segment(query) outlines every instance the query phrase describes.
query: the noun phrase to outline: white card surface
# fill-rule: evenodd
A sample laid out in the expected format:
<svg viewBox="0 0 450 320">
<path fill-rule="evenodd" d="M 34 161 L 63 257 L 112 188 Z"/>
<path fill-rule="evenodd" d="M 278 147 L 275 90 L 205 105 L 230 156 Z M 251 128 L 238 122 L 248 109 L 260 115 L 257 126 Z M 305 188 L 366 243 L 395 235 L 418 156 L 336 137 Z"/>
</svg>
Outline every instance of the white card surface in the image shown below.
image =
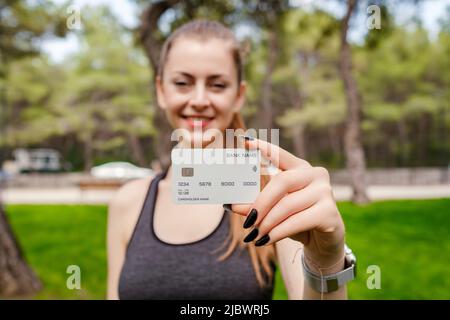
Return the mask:
<svg viewBox="0 0 450 320">
<path fill-rule="evenodd" d="M 216 204 L 253 203 L 260 191 L 260 150 L 234 149 L 185 149 L 179 148 L 172 150 L 171 157 L 172 163 L 171 167 L 172 171 L 172 198 L 175 203 L 180 204 Z"/>
</svg>

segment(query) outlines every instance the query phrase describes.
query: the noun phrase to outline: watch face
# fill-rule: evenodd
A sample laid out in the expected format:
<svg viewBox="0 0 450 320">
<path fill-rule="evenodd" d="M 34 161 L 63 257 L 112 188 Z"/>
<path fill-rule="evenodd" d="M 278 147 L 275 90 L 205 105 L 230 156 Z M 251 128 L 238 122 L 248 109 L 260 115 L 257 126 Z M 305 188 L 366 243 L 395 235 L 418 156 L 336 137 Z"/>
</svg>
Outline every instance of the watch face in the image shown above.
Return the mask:
<svg viewBox="0 0 450 320">
<path fill-rule="evenodd" d="M 345 243 L 344 250 L 346 255 L 348 255 L 352 254 L 352 251 L 350 247 L 348 247 Z"/>
<path fill-rule="evenodd" d="M 349 267 L 353 266 L 353 272 L 355 279 L 356 277 L 357 266 L 356 261 L 356 257 L 355 255 L 350 248 L 346 245 L 345 246 L 345 252 L 346 256 L 345 261 L 345 268 L 351 268 Z"/>
<path fill-rule="evenodd" d="M 356 277 L 356 273 L 357 269 L 356 258 L 353 254 L 346 256 L 345 263 L 345 269 L 349 268 L 353 266 L 353 272 L 355 279 Z"/>
</svg>

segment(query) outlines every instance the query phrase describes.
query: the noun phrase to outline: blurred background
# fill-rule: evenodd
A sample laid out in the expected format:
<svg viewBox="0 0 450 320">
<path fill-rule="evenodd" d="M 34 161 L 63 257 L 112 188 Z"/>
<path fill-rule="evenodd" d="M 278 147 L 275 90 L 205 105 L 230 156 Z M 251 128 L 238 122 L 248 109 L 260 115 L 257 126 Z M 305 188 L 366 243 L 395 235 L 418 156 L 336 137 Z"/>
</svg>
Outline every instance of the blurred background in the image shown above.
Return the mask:
<svg viewBox="0 0 450 320">
<path fill-rule="evenodd" d="M 117 189 L 126 181 L 155 174 L 169 164 L 169 127 L 156 104 L 153 82 L 160 49 L 164 40 L 176 27 L 197 17 L 222 21 L 235 31 L 245 53 L 245 77 L 249 88 L 244 114 L 248 128 L 280 128 L 280 146 L 316 165 L 330 169 L 335 196 L 347 227 L 347 242 L 358 255 L 358 279 L 349 285 L 349 299 L 450 299 L 448 264 L 450 257 L 450 0 L 426 0 L 361 1 L 349 0 L 234 1 L 162 0 L 69 1 L 57 0 L 0 0 L 0 298 L 68 299 L 104 299 L 106 287 L 106 251 L 105 244 L 107 205 Z M 278 272 L 274 299 L 288 298 Z"/>
</svg>

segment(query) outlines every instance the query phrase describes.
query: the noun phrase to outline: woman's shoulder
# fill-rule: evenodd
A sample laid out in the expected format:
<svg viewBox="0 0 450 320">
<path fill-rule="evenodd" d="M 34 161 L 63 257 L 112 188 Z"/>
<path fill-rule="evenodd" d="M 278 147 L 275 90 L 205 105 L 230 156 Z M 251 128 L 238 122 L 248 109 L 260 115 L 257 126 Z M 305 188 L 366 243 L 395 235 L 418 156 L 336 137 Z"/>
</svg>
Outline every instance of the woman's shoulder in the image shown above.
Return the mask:
<svg viewBox="0 0 450 320">
<path fill-rule="evenodd" d="M 149 186 L 151 182 L 155 176 L 154 175 L 147 177 L 133 180 L 126 183 L 118 189 L 113 197 L 109 203 L 109 210 L 112 214 L 116 213 L 120 213 L 128 212 L 129 210 L 142 202 L 142 203 L 147 193 Z"/>
<path fill-rule="evenodd" d="M 120 187 L 109 203 L 108 208 L 108 234 L 113 235 L 113 238 L 119 235 L 117 238 L 123 239 L 124 249 L 130 238 L 136 224 L 150 184 L 154 177 L 155 176 L 149 176 L 149 177 L 133 180 Z"/>
</svg>

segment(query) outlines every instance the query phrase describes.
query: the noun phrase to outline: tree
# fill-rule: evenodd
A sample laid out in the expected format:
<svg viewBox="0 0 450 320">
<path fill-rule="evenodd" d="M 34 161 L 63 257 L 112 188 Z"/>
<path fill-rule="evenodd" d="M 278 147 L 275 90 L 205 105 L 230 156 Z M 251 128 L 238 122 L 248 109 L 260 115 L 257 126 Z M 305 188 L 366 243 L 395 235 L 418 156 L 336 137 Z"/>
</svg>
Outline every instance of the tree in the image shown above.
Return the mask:
<svg viewBox="0 0 450 320">
<path fill-rule="evenodd" d="M 56 66 L 52 66 L 44 56 L 31 56 L 10 62 L 8 66 L 10 72 L 8 78 L 5 80 L 3 85 L 8 88 L 5 101 L 10 110 L 2 141 L 4 147 L 13 148 L 19 146 L 28 146 L 41 143 L 50 136 L 59 133 L 59 128 L 53 124 L 57 123 L 55 115 L 49 106 L 55 93 L 60 91 L 65 79 L 63 72 Z"/>
<path fill-rule="evenodd" d="M 186 1 L 174 0 L 168 0 L 156 1 L 148 4 L 148 1 L 138 0 L 134 0 L 144 8 L 141 18 L 141 24 L 138 33 L 138 40 L 144 49 L 150 63 L 154 77 L 156 76 L 159 59 L 159 54 L 165 39 L 168 35 L 163 33 L 159 27 L 160 18 L 169 10 L 176 12 L 175 19 L 170 22 L 170 31 L 187 21 L 197 18 L 214 18 L 222 20 L 234 12 L 233 7 L 228 1 L 210 1 L 206 3 L 200 0 L 190 0 Z M 171 129 L 162 110 L 155 105 L 155 115 L 154 120 L 157 136 L 154 141 L 155 142 L 154 149 L 162 168 L 165 169 L 170 165 L 170 151 L 173 146 L 169 143 L 160 143 L 160 141 L 170 141 Z M 155 96 L 155 90 L 153 90 L 153 96 Z"/>
<path fill-rule="evenodd" d="M 39 52 L 38 42 L 37 39 L 51 35 L 62 36 L 66 33 L 65 24 L 65 19 L 60 16 L 58 7 L 48 1 L 44 0 L 32 5 L 26 2 L 15 0 L 6 0 L 0 6 L 0 95 L 0 147 L 4 147 L 0 156 L 0 162 L 4 161 L 7 155 L 4 145 L 3 137 L 5 137 L 6 127 L 8 123 L 9 117 L 14 110 L 11 106 L 7 104 L 7 81 L 9 74 L 9 66 L 13 62 L 26 57 L 36 56 Z"/>
<path fill-rule="evenodd" d="M 265 48 L 264 53 L 264 75 L 262 79 L 260 90 L 260 105 L 263 112 L 260 113 L 260 121 L 264 129 L 271 129 L 274 127 L 274 119 L 276 115 L 273 103 L 274 90 L 273 89 L 273 77 L 279 61 L 281 51 L 280 48 L 280 36 L 281 32 L 280 27 L 284 14 L 289 9 L 289 1 L 267 0 L 262 1 L 245 1 L 247 19 L 254 21 L 259 29 L 262 36 L 262 44 Z"/>
<path fill-rule="evenodd" d="M 51 108 L 62 131 L 60 134 L 75 134 L 78 141 L 83 144 L 84 154 L 84 168 L 87 172 L 94 164 L 94 157 L 96 153 L 116 149 L 128 144 L 133 160 L 142 166 L 149 166 L 149 157 L 145 155 L 140 138 L 149 139 L 155 132 L 152 125 L 153 112 L 150 107 L 151 103 L 150 90 L 150 75 L 145 58 L 137 49 L 133 47 L 131 34 L 125 31 L 110 11 L 105 7 L 87 9 L 83 19 L 84 28 L 80 36 L 81 50 L 67 62 L 71 65 L 67 72 L 65 85 L 53 101 Z"/>
<path fill-rule="evenodd" d="M 4 148 L 5 129 L 11 110 L 7 104 L 6 98 L 7 94 L 6 81 L 8 77 L 8 66 L 11 61 L 27 56 L 36 54 L 39 50 L 35 46 L 36 38 L 48 34 L 55 34 L 60 35 L 64 34 L 62 20 L 56 12 L 54 5 L 45 1 L 32 5 L 27 2 L 12 0 L 8 0 L 0 5 L 0 82 L 0 146 L 1 150 L 0 163 L 7 157 Z M 41 283 L 31 269 L 27 265 L 18 243 L 9 225 L 3 208 L 0 203 L 0 295 L 7 296 L 28 295 L 33 294 L 41 289 Z"/>
<path fill-rule="evenodd" d="M 341 30 L 340 68 L 341 75 L 344 85 L 347 102 L 348 112 L 347 116 L 346 129 L 344 140 L 347 168 L 350 175 L 350 179 L 353 190 L 352 200 L 356 203 L 365 203 L 369 201 L 366 191 L 365 173 L 366 165 L 364 150 L 362 146 L 361 135 L 361 114 L 362 110 L 361 103 L 361 97 L 354 77 L 352 74 L 352 58 L 351 49 L 347 39 L 350 20 L 355 9 L 356 4 L 356 0 L 347 0 L 347 6 L 346 13 L 342 21 Z"/>
<path fill-rule="evenodd" d="M 2 206 L 0 206 L 0 296 L 9 297 L 29 295 L 39 291 L 43 286 L 32 270 L 27 264 L 19 244 L 12 230 L 9 225 L 7 218 Z"/>
<path fill-rule="evenodd" d="M 157 75 L 157 69 L 159 58 L 159 53 L 162 47 L 164 37 L 159 30 L 158 25 L 160 17 L 167 11 L 179 3 L 179 0 L 168 0 L 166 1 L 159 1 L 149 5 L 145 8 L 141 17 L 141 25 L 139 31 L 138 39 L 144 50 L 149 60 L 153 75 Z M 157 137 L 154 146 L 155 152 L 160 162 L 162 168 L 165 169 L 170 165 L 170 153 L 171 147 L 169 143 L 157 143 L 156 141 L 170 141 L 171 130 L 169 125 L 162 110 L 156 106 L 153 107 L 156 109 L 155 116 L 155 124 L 157 131 Z M 157 96 L 155 90 L 153 90 L 153 97 Z"/>
<path fill-rule="evenodd" d="M 314 151 L 314 146 L 306 144 L 306 131 L 317 129 L 328 132 L 331 148 L 336 155 L 340 155 L 339 140 L 339 135 L 335 133 L 337 127 L 343 122 L 343 112 L 344 108 L 342 86 L 336 67 L 338 60 L 339 35 L 337 31 L 339 24 L 338 20 L 325 12 L 318 10 L 309 12 L 299 9 L 292 9 L 284 16 L 281 39 L 283 56 L 281 60 L 285 62 L 282 67 L 282 86 L 277 87 L 277 91 L 281 90 L 289 100 L 281 103 L 291 106 L 278 118 L 278 123 L 284 128 L 289 130 L 289 135 L 292 139 L 294 152 L 301 157 L 306 157 L 307 147 Z M 291 88 L 286 93 L 283 88 Z"/>
<path fill-rule="evenodd" d="M 449 33 L 444 24 L 437 38 L 432 39 L 422 26 L 420 20 L 414 17 L 402 25 L 396 24 L 385 6 L 381 6 L 382 29 L 369 31 L 362 46 L 358 46 L 354 51 L 355 72 L 360 89 L 363 93 L 364 117 L 362 124 L 364 143 L 368 158 L 368 165 L 389 166 L 448 166 L 449 147 L 447 142 L 450 127 L 448 125 L 448 73 L 441 71 L 448 69 L 448 44 Z"/>
</svg>

